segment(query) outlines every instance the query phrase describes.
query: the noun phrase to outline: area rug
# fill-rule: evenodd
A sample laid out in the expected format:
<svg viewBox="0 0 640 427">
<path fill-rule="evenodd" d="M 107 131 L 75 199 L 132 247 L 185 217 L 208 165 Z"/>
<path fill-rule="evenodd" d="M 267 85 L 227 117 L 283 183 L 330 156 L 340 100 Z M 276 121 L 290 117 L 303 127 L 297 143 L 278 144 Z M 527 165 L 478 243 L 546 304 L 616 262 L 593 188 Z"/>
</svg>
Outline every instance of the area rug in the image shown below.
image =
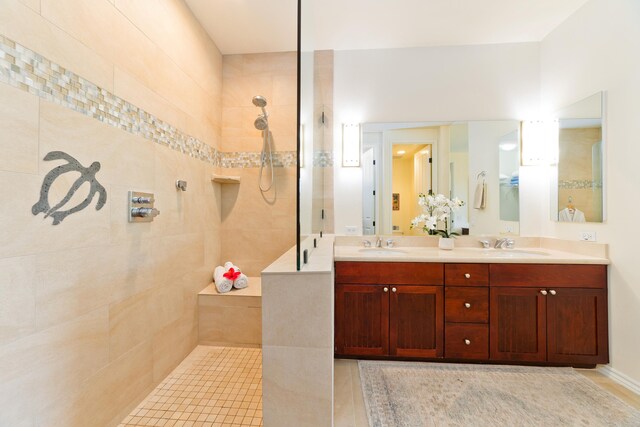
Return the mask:
<svg viewBox="0 0 640 427">
<path fill-rule="evenodd" d="M 375 427 L 480 426 L 640 426 L 640 412 L 617 398 L 570 368 L 553 368 L 406 362 L 359 361 L 360 377 L 370 426 Z"/>
</svg>

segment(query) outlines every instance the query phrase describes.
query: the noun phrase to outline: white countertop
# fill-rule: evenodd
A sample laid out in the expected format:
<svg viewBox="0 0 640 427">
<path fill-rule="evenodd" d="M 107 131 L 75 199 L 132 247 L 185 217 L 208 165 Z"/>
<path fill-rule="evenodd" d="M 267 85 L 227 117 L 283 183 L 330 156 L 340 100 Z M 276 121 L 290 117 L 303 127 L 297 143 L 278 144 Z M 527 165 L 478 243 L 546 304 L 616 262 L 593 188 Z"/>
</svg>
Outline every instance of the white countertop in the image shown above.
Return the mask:
<svg viewBox="0 0 640 427">
<path fill-rule="evenodd" d="M 486 263 L 512 263 L 545 264 L 607 264 L 611 262 L 606 258 L 592 256 L 540 247 L 526 247 L 511 249 L 487 249 L 467 247 L 461 247 L 450 250 L 441 250 L 437 247 L 430 246 L 426 247 L 417 246 L 386 248 L 366 248 L 362 246 L 346 245 L 335 245 L 334 254 L 335 261 L 396 262 Z"/>
</svg>

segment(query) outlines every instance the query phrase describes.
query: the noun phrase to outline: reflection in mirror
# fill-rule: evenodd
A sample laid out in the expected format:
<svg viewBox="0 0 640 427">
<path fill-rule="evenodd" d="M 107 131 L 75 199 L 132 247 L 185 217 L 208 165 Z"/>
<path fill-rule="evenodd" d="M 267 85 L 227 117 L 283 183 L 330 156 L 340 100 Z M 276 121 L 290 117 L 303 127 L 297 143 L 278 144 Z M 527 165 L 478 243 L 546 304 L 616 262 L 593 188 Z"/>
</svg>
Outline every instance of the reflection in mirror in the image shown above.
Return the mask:
<svg viewBox="0 0 640 427">
<path fill-rule="evenodd" d="M 559 125 L 557 178 L 552 187 L 552 219 L 561 222 L 600 222 L 604 221 L 603 168 L 603 122 L 602 117 L 603 93 L 599 92 L 558 112 Z"/>
<path fill-rule="evenodd" d="M 513 131 L 500 138 L 498 147 L 499 149 L 499 170 L 500 192 L 500 220 L 516 222 L 519 221 L 519 165 L 520 161 L 519 157 L 519 131 Z"/>
<path fill-rule="evenodd" d="M 362 165 L 363 182 L 362 195 L 362 211 L 363 234 L 423 235 L 423 231 L 410 228 L 411 219 L 419 214 L 418 194 L 441 193 L 451 198 L 457 197 L 465 202 L 465 206 L 456 212 L 452 220 L 452 230 L 462 234 L 482 235 L 487 234 L 519 234 L 519 123 L 515 121 L 484 121 L 455 122 L 383 123 L 363 124 Z"/>
</svg>

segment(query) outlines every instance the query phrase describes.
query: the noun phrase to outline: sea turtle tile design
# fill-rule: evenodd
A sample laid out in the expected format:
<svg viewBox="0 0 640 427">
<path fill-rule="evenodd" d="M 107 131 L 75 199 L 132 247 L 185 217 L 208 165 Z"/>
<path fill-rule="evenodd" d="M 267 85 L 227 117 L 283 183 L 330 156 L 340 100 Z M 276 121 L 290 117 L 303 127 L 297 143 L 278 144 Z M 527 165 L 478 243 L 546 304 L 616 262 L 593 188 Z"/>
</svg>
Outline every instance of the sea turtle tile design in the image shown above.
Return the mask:
<svg viewBox="0 0 640 427">
<path fill-rule="evenodd" d="M 99 162 L 93 162 L 88 168 L 83 166 L 74 158 L 70 155 L 61 151 L 51 151 L 44 158 L 45 161 L 59 160 L 66 160 L 68 163 L 56 167 L 49 172 L 45 177 L 41 188 L 39 201 L 33 205 L 32 210 L 33 215 L 37 215 L 40 213 L 45 213 L 45 218 L 51 216 L 53 219 L 53 225 L 56 225 L 63 221 L 67 216 L 80 211 L 87 207 L 92 201 L 97 192 L 99 195 L 95 210 L 100 210 L 105 204 L 107 200 L 107 193 L 105 189 L 96 179 L 96 173 L 100 170 L 101 166 Z M 79 172 L 81 175 L 73 184 L 63 199 L 53 207 L 50 207 L 48 196 L 52 183 L 61 175 L 68 172 Z M 66 210 L 59 210 L 72 199 L 75 193 L 86 181 L 90 184 L 90 188 L 89 193 L 83 202 Z"/>
</svg>

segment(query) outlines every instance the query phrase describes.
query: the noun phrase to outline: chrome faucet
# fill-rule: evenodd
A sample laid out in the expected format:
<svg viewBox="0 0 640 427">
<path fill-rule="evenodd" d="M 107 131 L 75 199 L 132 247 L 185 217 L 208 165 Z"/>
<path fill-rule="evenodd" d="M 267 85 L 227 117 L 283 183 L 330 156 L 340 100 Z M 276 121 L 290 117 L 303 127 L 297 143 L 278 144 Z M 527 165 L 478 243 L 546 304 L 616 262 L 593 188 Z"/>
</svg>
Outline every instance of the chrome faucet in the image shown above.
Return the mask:
<svg viewBox="0 0 640 427">
<path fill-rule="evenodd" d="M 512 249 L 515 245 L 515 240 L 508 238 L 500 238 L 502 239 L 497 239 L 494 246 L 497 249 L 503 248 Z"/>
<path fill-rule="evenodd" d="M 382 246 L 382 238 L 378 236 L 376 239 L 375 247 L 381 248 Z"/>
<path fill-rule="evenodd" d="M 490 246 L 490 241 L 488 240 L 479 240 L 479 242 L 482 246 L 484 249 L 488 249 Z"/>
</svg>

